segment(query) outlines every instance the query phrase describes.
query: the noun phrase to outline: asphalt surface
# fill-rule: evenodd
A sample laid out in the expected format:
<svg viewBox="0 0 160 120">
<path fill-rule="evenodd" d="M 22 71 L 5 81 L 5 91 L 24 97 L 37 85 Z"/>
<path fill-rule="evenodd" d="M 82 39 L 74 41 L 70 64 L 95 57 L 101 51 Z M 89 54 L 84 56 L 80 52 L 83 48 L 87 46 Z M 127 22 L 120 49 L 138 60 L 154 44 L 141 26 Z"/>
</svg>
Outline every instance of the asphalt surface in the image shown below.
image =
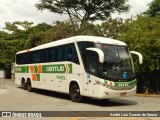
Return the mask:
<svg viewBox="0 0 160 120">
<path fill-rule="evenodd" d="M 120 98 L 116 99 L 112 99 L 108 101 L 102 101 L 94 99 L 88 98 L 82 103 L 75 103 L 71 101 L 69 95 L 59 93 L 51 91 L 41 90 L 36 89 L 34 92 L 29 92 L 24 90 L 20 87 L 15 84 L 13 80 L 6 80 L 0 79 L 0 111 L 72 111 L 76 114 L 79 114 L 79 111 L 132 111 L 160 111 L 160 99 L 159 95 L 149 95 L 137 94 L 136 96 Z M 58 115 L 54 117 L 34 118 L 14 118 L 0 117 L 0 120 L 9 120 L 7 119 L 14 120 L 29 120 L 27 119 L 34 120 L 39 120 L 43 119 L 50 120 L 90 120 L 129 120 L 159 120 L 160 118 L 156 117 L 103 117 L 87 117 L 87 112 L 85 112 L 83 117 L 59 117 Z"/>
</svg>

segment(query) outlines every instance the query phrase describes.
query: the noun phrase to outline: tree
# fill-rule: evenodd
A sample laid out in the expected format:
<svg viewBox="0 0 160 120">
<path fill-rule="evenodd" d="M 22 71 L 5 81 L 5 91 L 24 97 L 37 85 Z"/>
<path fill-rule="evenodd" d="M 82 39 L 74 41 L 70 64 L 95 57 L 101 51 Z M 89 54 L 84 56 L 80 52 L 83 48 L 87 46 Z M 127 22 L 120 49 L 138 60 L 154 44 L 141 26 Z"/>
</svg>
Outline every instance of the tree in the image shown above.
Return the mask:
<svg viewBox="0 0 160 120">
<path fill-rule="evenodd" d="M 101 29 L 101 25 L 96 24 L 98 25 L 96 25 L 89 22 L 84 22 L 82 25 L 77 28 L 76 35 L 87 35 L 98 36 L 102 36 L 102 35 L 101 32 L 102 34 Z"/>
<path fill-rule="evenodd" d="M 17 32 L 18 30 L 18 28 L 15 23 L 5 22 L 5 28 L 4 29 L 9 31 L 10 33 L 13 32 Z"/>
<path fill-rule="evenodd" d="M 30 29 L 32 24 L 33 26 L 33 22 L 23 21 L 24 22 L 16 21 L 12 23 L 10 22 L 5 22 L 5 28 L 3 28 L 9 31 L 10 32 L 14 32 L 12 33 L 20 32 L 18 31 L 25 29 L 23 30 L 27 30 L 29 27 Z M 21 29 L 19 28 L 22 27 Z"/>
<path fill-rule="evenodd" d="M 0 39 L 4 39 L 8 37 L 8 33 L 3 31 L 0 31 Z"/>
<path fill-rule="evenodd" d="M 24 38 L 22 39 L 27 39 L 28 32 L 27 34 L 26 30 L 32 27 L 33 23 L 34 22 L 22 21 L 24 22 L 19 21 L 15 21 L 15 22 L 10 23 L 12 22 L 6 22 L 5 25 L 4 29 L 8 31 L 9 31 L 8 39 L 7 37 L 6 39 L 10 40 L 13 39 L 11 40 L 15 39 Z"/>
<path fill-rule="evenodd" d="M 159 33 L 160 29 L 160 16 L 153 18 L 142 16 L 137 16 L 137 18 L 136 20 L 128 19 L 123 25 L 121 34 L 122 35 L 118 38 L 126 42 L 129 46 L 131 50 L 135 50 L 141 52 L 144 58 L 143 70 L 145 71 L 147 70 L 152 71 L 157 68 L 157 64 L 160 69 L 160 37 Z"/>
<path fill-rule="evenodd" d="M 26 30 L 27 35 L 28 33 L 27 44 L 28 46 L 26 47 L 30 48 L 40 45 L 43 43 L 44 43 L 44 38 L 45 40 L 47 36 L 46 35 L 48 31 L 52 28 L 52 26 L 45 23 L 39 23 L 41 24 L 37 24 L 37 25 L 30 28 Z"/>
<path fill-rule="evenodd" d="M 160 0 L 153 0 L 149 5 L 149 9 L 145 12 L 144 13 L 144 14 L 148 14 L 149 16 L 154 17 L 158 15 L 160 15 Z"/>
<path fill-rule="evenodd" d="M 122 28 L 123 24 L 123 19 L 119 18 L 115 18 L 115 19 L 110 18 L 108 19 L 101 24 L 101 30 L 102 36 L 115 39 L 120 36 L 120 32 Z"/>
<path fill-rule="evenodd" d="M 58 40 L 69 37 L 73 36 L 75 31 L 74 32 L 75 28 L 74 30 L 73 26 L 70 21 L 66 21 L 60 22 L 61 21 L 56 21 L 55 23 L 54 21 L 53 27 L 47 31 L 46 32 L 44 39 L 42 40 L 42 44 L 49 42 L 55 41 Z M 76 24 L 75 22 L 74 24 Z"/>
<path fill-rule="evenodd" d="M 160 16 L 153 17 L 143 16 L 137 16 L 137 19 L 135 20 L 129 19 L 126 21 L 125 22 L 122 27 L 121 35 L 118 39 L 125 41 L 129 46 L 130 49 L 133 50 L 140 52 L 143 55 L 144 59 L 143 65 L 139 65 L 138 63 L 139 62 L 134 60 L 134 62 L 136 62 L 135 66 L 136 70 L 141 77 L 142 75 L 144 79 L 140 79 L 140 77 L 137 77 L 138 81 L 138 89 L 144 87 L 141 85 L 145 85 L 149 88 L 150 92 L 154 92 L 158 91 L 154 89 L 160 89 L 160 73 L 160 33 L 159 35 L 160 27 Z M 144 84 L 140 85 L 139 86 L 140 81 Z"/>
<path fill-rule="evenodd" d="M 38 10 L 42 10 L 46 9 L 52 12 L 60 14 L 68 14 L 71 21 L 72 21 L 72 18 L 75 18 L 82 23 L 86 21 L 104 20 L 108 18 L 109 17 L 111 13 L 115 12 L 119 12 L 119 13 L 123 12 L 127 12 L 129 10 L 129 6 L 130 5 L 126 4 L 127 0 L 40 0 L 38 1 L 40 2 L 35 5 Z"/>
</svg>

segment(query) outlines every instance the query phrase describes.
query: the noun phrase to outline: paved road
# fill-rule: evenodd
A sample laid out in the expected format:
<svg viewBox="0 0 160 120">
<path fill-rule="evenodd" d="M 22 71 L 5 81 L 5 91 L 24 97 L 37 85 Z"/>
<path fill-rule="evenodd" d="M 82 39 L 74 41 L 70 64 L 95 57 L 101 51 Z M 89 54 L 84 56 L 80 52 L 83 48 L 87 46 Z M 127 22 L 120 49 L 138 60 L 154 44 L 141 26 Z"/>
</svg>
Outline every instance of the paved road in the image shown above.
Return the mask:
<svg viewBox="0 0 160 120">
<path fill-rule="evenodd" d="M 14 81 L 10 80 L 5 80 L 5 86 L 4 84 L 4 80 L 0 80 L 0 111 L 160 111 L 160 98 L 156 97 L 144 97 L 138 96 L 128 97 L 116 99 L 112 99 L 106 102 L 103 102 L 99 100 L 91 99 L 86 99 L 85 102 L 81 103 L 75 103 L 70 100 L 69 95 L 62 94 L 50 91 L 40 90 L 35 90 L 34 92 L 30 92 L 26 91 L 14 84 Z M 71 120 L 81 120 L 100 119 L 100 118 L 86 117 L 78 118 L 64 118 L 56 117 L 55 120 L 64 120 L 62 119 Z M 122 118 L 114 118 L 119 120 L 121 119 L 125 120 L 129 119 L 124 117 L 125 118 L 120 117 Z M 147 118 L 129 118 L 130 120 L 134 119 L 149 119 Z M 0 118 L 0 120 L 7 120 L 7 118 Z M 53 120 L 53 118 L 47 118 L 47 120 L 49 119 Z M 107 119 L 107 120 L 109 119 L 113 120 L 113 118 L 108 118 Z M 17 120 L 21 118 L 19 118 L 14 119 Z M 101 118 L 102 120 L 107 118 L 105 118 Z M 158 119 L 160 118 L 153 118 L 159 120 Z"/>
</svg>

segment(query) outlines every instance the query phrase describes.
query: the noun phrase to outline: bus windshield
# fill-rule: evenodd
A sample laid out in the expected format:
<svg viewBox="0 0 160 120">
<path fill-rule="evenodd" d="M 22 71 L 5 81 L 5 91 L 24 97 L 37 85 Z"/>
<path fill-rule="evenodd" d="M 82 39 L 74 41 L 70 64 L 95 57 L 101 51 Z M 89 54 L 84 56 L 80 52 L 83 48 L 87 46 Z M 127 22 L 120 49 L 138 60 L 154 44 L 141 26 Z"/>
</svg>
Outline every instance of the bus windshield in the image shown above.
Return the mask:
<svg viewBox="0 0 160 120">
<path fill-rule="evenodd" d="M 102 76 L 109 78 L 120 79 L 133 79 L 134 75 L 134 70 L 131 57 L 130 57 L 127 46 L 110 45 L 106 44 L 96 44 L 96 46 L 104 52 L 104 62 L 101 69 L 102 70 L 101 72 Z"/>
</svg>

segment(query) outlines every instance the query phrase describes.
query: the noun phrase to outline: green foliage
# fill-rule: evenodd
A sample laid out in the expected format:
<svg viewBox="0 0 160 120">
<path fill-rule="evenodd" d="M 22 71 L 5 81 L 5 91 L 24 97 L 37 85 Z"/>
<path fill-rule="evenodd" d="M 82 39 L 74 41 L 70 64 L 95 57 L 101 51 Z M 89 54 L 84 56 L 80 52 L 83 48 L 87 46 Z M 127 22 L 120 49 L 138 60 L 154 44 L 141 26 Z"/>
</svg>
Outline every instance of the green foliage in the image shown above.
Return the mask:
<svg viewBox="0 0 160 120">
<path fill-rule="evenodd" d="M 41 24 L 37 24 L 37 25 L 30 28 L 26 30 L 27 35 L 28 34 L 27 38 L 28 36 L 27 41 L 27 48 L 31 48 L 37 46 L 41 44 L 43 44 L 43 40 L 45 39 L 47 33 L 45 32 L 48 31 L 52 28 L 52 26 L 45 23 L 39 23 Z"/>
<path fill-rule="evenodd" d="M 126 4 L 127 0 L 40 0 L 38 1 L 40 2 L 35 5 L 37 9 L 42 11 L 42 10 L 46 9 L 52 12 L 60 14 L 68 14 L 70 18 L 70 19 L 75 18 L 82 23 L 88 21 L 102 20 L 106 20 L 109 16 L 110 18 L 110 14 L 114 12 L 119 12 L 119 13 L 128 11 L 129 10 L 129 6 L 130 5 Z"/>
<path fill-rule="evenodd" d="M 100 36 L 101 36 L 101 26 L 99 25 L 95 25 L 91 23 L 87 22 L 84 22 L 86 23 L 82 23 L 84 24 L 80 26 L 75 30 L 77 30 L 76 33 L 76 35 L 90 35 L 95 36 L 93 35 Z"/>
<path fill-rule="evenodd" d="M 115 19 L 110 18 L 108 19 L 104 22 L 101 24 L 101 32 L 102 36 L 115 39 L 119 36 L 120 36 L 120 32 L 122 28 L 123 23 L 123 19 L 119 18 L 115 18 Z"/>
<path fill-rule="evenodd" d="M 123 25 L 123 27 L 120 38 L 118 39 L 122 40 L 128 44 L 131 50 L 139 51 L 143 55 L 144 59 L 143 67 L 139 68 L 139 64 L 135 66 L 141 71 L 152 71 L 155 69 L 160 68 L 160 32 L 159 34 L 160 28 L 160 16 L 153 18 L 141 16 L 137 16 L 137 18 L 136 20 L 128 19 Z"/>
<path fill-rule="evenodd" d="M 34 22 L 23 21 L 25 22 L 16 21 L 12 23 L 8 22 L 5 23 L 5 28 L 4 29 L 9 31 L 10 32 L 14 33 L 18 32 L 23 29 L 25 29 L 23 30 L 28 30 L 26 29 L 30 28 L 33 23 Z M 18 29 L 21 28 L 22 28 L 22 29 Z"/>
<path fill-rule="evenodd" d="M 6 39 L 7 38 L 9 34 L 3 31 L 0 31 L 0 39 Z"/>
<path fill-rule="evenodd" d="M 6 69 L 7 77 L 9 77 L 10 69 L 11 63 L 15 61 L 15 56 L 16 52 L 33 47 L 34 47 L 40 44 L 42 39 L 44 39 L 45 34 L 45 30 L 46 31 L 53 27 L 52 26 L 45 23 L 42 23 L 35 26 L 32 26 L 33 22 L 23 21 L 25 22 L 16 21 L 12 23 L 8 22 L 6 22 L 6 25 L 4 29 L 9 31 L 9 33 L 2 31 L 0 31 L 0 67 L 1 69 L 2 67 Z"/>
<path fill-rule="evenodd" d="M 23 39 L 27 39 L 28 35 L 29 34 L 25 31 L 28 29 L 32 27 L 30 26 L 34 23 L 33 22 L 23 21 L 24 22 L 16 21 L 12 23 L 10 22 L 6 22 L 5 24 L 5 28 L 3 28 L 9 32 L 9 33 L 6 39 L 10 40 L 19 39 L 19 38 Z"/>
<path fill-rule="evenodd" d="M 158 15 L 160 15 L 160 0 L 153 0 L 149 5 L 149 9 L 144 13 L 152 17 L 154 17 Z"/>
</svg>

